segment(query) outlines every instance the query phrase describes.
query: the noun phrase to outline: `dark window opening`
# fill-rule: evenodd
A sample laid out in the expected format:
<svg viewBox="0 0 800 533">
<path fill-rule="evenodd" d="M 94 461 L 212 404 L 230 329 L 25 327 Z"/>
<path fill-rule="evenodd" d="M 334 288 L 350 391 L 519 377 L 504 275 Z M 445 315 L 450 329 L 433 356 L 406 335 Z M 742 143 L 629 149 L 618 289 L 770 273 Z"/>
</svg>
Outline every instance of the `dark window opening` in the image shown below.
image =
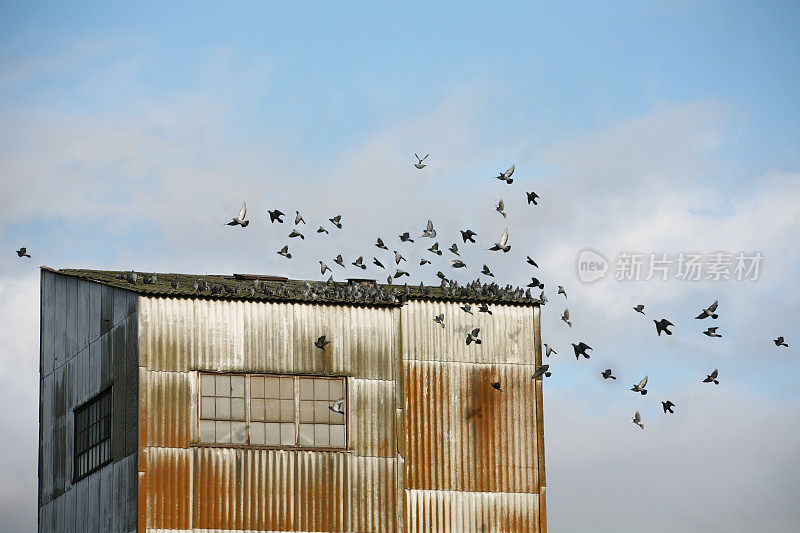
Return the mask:
<svg viewBox="0 0 800 533">
<path fill-rule="evenodd" d="M 74 410 L 74 437 L 73 444 L 74 452 L 73 475 L 73 483 L 99 469 L 111 461 L 111 422 L 112 402 L 111 389 L 109 388 L 93 399 Z"/>
</svg>

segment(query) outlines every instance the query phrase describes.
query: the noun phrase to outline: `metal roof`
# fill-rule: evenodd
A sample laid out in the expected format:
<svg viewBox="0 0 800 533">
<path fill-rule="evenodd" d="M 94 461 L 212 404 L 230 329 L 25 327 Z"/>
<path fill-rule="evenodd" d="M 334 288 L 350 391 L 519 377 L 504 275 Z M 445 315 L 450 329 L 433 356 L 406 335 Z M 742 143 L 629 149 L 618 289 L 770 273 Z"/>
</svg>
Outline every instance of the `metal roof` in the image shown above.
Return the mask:
<svg viewBox="0 0 800 533">
<path fill-rule="evenodd" d="M 158 297 L 197 298 L 337 304 L 381 306 L 399 306 L 409 300 L 491 302 L 509 305 L 536 306 L 541 303 L 538 298 L 534 298 L 520 288 L 475 282 L 462 286 L 449 282 L 432 286 L 383 284 L 364 279 L 351 279 L 346 282 L 295 280 L 277 276 L 246 274 L 221 275 L 217 274 L 192 274 L 76 269 L 52 269 L 43 265 L 44 270 L 133 292 L 142 295 Z M 172 286 L 177 279 L 177 287 Z"/>
</svg>

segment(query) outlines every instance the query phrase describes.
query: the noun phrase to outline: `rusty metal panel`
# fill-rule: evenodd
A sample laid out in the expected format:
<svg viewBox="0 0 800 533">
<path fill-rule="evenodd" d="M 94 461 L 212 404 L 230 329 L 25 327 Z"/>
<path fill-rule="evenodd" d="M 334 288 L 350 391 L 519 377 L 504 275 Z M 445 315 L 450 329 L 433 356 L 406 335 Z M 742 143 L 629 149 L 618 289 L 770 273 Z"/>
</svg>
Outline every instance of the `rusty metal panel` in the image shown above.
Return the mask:
<svg viewBox="0 0 800 533">
<path fill-rule="evenodd" d="M 529 307 L 488 304 L 493 315 L 478 312 L 478 303 L 471 303 L 473 315 L 460 309 L 461 303 L 426 301 L 410 301 L 401 308 L 403 359 L 415 360 L 490 363 L 536 364 L 533 316 Z M 465 345 L 467 333 L 480 327 L 482 344 Z M 445 328 L 434 322 L 433 318 L 442 312 L 445 316 Z"/>
<path fill-rule="evenodd" d="M 197 413 L 197 373 L 150 371 L 140 368 L 139 373 L 140 378 L 139 439 L 139 447 L 146 448 L 152 446 L 182 448 L 188 447 L 189 442 L 198 440 L 195 429 Z"/>
<path fill-rule="evenodd" d="M 396 459 L 357 456 L 352 458 L 350 465 L 351 469 L 350 480 L 350 531 L 377 532 L 394 532 L 399 530 L 397 522 L 397 508 L 403 495 L 403 491 L 398 491 Z"/>
<path fill-rule="evenodd" d="M 349 384 L 349 401 L 350 411 L 349 415 L 350 447 L 360 456 L 389 457 L 396 457 L 397 451 L 394 416 L 395 412 L 394 393 L 394 385 L 393 381 L 352 379 Z"/>
<path fill-rule="evenodd" d="M 406 400 L 405 405 L 407 488 L 412 489 L 492 492 L 523 492 L 534 493 L 538 491 L 538 472 L 536 404 L 535 382 L 531 379 L 534 365 L 495 365 L 409 361 L 404 363 Z M 503 392 L 492 389 L 490 382 L 501 382 Z"/>
<path fill-rule="evenodd" d="M 149 448 L 145 453 L 144 471 L 140 478 L 138 511 L 140 524 L 145 528 L 174 529 L 192 529 L 192 522 L 193 466 L 194 450 L 186 449 Z"/>
<path fill-rule="evenodd" d="M 541 533 L 539 521 L 539 498 L 538 494 L 512 493 L 499 493 L 410 490 L 406 492 L 407 498 L 407 529 L 408 533 L 453 531 L 482 531 L 502 533 Z"/>
</svg>

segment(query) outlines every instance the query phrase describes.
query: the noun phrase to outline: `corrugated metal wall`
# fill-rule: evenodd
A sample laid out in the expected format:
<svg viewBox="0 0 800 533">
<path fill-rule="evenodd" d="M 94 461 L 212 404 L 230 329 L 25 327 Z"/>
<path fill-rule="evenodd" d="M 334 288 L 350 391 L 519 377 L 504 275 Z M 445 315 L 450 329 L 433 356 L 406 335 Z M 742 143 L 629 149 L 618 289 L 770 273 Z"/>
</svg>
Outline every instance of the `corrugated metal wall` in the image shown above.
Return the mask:
<svg viewBox="0 0 800 533">
<path fill-rule="evenodd" d="M 148 530 L 185 530 L 332 531 L 401 531 L 405 527 L 404 459 L 399 455 L 396 423 L 402 404 L 398 382 L 400 371 L 399 309 L 212 300 L 140 297 L 139 309 L 140 383 L 140 525 Z M 213 371 L 347 375 L 350 403 L 349 452 L 299 451 L 226 447 L 196 447 L 198 370 Z M 324 353 L 312 344 L 323 333 L 333 341 Z"/>
<path fill-rule="evenodd" d="M 111 532 L 136 530 L 136 470 L 138 387 L 136 314 L 138 298 L 135 294 L 43 270 L 41 280 L 39 503 L 39 531 Z M 113 383 L 113 394 L 112 463 L 76 483 L 72 483 L 74 415 L 73 410 Z"/>
</svg>

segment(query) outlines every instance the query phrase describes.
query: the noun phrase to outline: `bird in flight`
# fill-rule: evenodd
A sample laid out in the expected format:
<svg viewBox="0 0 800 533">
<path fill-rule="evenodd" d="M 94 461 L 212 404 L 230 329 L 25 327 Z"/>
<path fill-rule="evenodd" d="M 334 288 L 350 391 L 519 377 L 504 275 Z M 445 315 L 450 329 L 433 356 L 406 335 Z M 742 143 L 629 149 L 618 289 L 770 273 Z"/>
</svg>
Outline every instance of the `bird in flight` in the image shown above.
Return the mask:
<svg viewBox="0 0 800 533">
<path fill-rule="evenodd" d="M 644 310 L 645 306 L 644 304 L 640 304 L 634 307 L 633 306 L 633 310 L 642 314 L 645 315 L 645 314 Z"/>
<path fill-rule="evenodd" d="M 461 309 L 467 313 L 472 314 L 470 315 L 474 314 L 471 309 L 472 309 L 471 305 L 469 304 L 465 304 L 464 306 L 460 306 L 460 310 Z"/>
<path fill-rule="evenodd" d="M 327 272 L 325 271 L 331 271 L 331 270 L 324 262 L 320 261 L 319 261 L 321 273 L 321 275 L 323 275 Z"/>
<path fill-rule="evenodd" d="M 341 219 L 341 215 L 337 215 L 332 218 L 328 220 L 335 225 L 338 229 L 342 229 Z"/>
<path fill-rule="evenodd" d="M 565 322 L 569 327 L 572 327 L 572 324 L 570 320 L 569 311 L 566 307 L 562 315 L 561 320 Z"/>
<path fill-rule="evenodd" d="M 720 338 L 723 336 L 720 334 L 716 333 L 718 327 L 710 327 L 705 331 L 702 333 L 710 337 Z"/>
<path fill-rule="evenodd" d="M 526 192 L 527 197 L 527 201 L 530 206 L 531 203 L 538 206 L 537 199 L 540 197 L 534 192 Z"/>
<path fill-rule="evenodd" d="M 557 352 L 551 347 L 547 344 L 543 344 L 543 345 L 546 351 L 546 357 L 550 357 L 551 354 L 557 354 Z"/>
<path fill-rule="evenodd" d="M 340 253 L 334 260 L 334 262 L 340 266 L 340 267 L 345 268 L 343 257 Z"/>
<path fill-rule="evenodd" d="M 291 259 L 293 254 L 289 253 L 288 246 L 289 245 L 286 245 L 276 253 L 283 256 L 287 258 L 287 259 Z"/>
<path fill-rule="evenodd" d="M 497 251 L 501 250 L 505 253 L 511 249 L 511 246 L 507 244 L 509 236 L 507 227 L 505 228 L 503 233 L 500 238 L 498 242 L 493 245 L 489 250 L 492 251 Z"/>
<path fill-rule="evenodd" d="M 430 260 L 423 258 L 420 261 L 419 266 L 423 266 L 427 264 L 432 264 Z"/>
<path fill-rule="evenodd" d="M 497 382 L 492 382 L 491 385 L 493 388 L 497 390 L 502 392 L 502 390 L 500 382 L 499 381 Z"/>
<path fill-rule="evenodd" d="M 527 263 L 537 268 L 538 268 L 538 266 L 534 260 L 529 256 L 527 256 L 526 259 Z"/>
<path fill-rule="evenodd" d="M 544 284 L 537 279 L 536 277 L 532 277 L 531 279 L 532 281 L 527 286 L 532 288 L 537 287 L 541 289 L 544 289 Z"/>
<path fill-rule="evenodd" d="M 329 407 L 330 410 L 336 413 L 344 415 L 345 413 L 343 405 L 344 405 L 344 398 L 340 398 L 342 399 L 337 400 L 331 405 Z"/>
<path fill-rule="evenodd" d="M 385 269 L 385 266 L 375 257 L 373 257 L 373 264 L 383 269 Z"/>
<path fill-rule="evenodd" d="M 363 256 L 359 256 L 355 261 L 351 263 L 352 265 L 362 269 L 362 270 L 366 270 L 366 265 L 363 264 Z"/>
<path fill-rule="evenodd" d="M 716 368 L 711 374 L 707 375 L 707 377 L 702 381 L 705 383 L 710 383 L 712 382 L 717 385 L 719 384 L 718 377 L 718 371 Z"/>
<path fill-rule="evenodd" d="M 443 329 L 445 328 L 445 324 L 444 319 L 445 321 L 445 316 L 442 312 L 442 314 L 436 315 L 433 319 L 435 323 L 439 324 L 442 328 Z"/>
<path fill-rule="evenodd" d="M 566 300 L 567 296 L 567 295 L 565 290 L 563 286 L 559 285 L 558 288 L 557 294 L 563 294 L 565 297 Z"/>
<path fill-rule="evenodd" d="M 482 269 L 481 272 L 483 274 L 490 277 L 494 277 L 494 275 L 490 270 L 488 266 L 484 264 Z"/>
<path fill-rule="evenodd" d="M 550 377 L 551 376 L 551 372 L 549 370 L 549 365 L 545 364 L 541 366 L 533 373 L 532 379 L 535 379 L 543 375 L 546 377 Z"/>
<path fill-rule="evenodd" d="M 249 220 L 245 220 L 246 214 L 246 204 L 247 203 L 243 202 L 242 206 L 237 216 L 232 219 L 227 225 L 231 226 L 240 225 L 241 227 L 245 227 L 249 224 Z"/>
<path fill-rule="evenodd" d="M 489 308 L 487 304 L 483 303 L 481 304 L 479 304 L 479 312 L 486 313 L 490 315 L 492 315 L 493 314 L 491 310 Z"/>
<path fill-rule="evenodd" d="M 515 165 L 512 165 L 511 167 L 504 172 L 497 176 L 495 178 L 504 181 L 509 185 L 513 183 L 513 179 L 511 177 L 513 174 L 515 169 Z"/>
<path fill-rule="evenodd" d="M 455 259 L 457 260 L 453 260 L 453 268 L 466 268 L 466 264 L 462 261 L 459 259 Z"/>
<path fill-rule="evenodd" d="M 314 343 L 315 346 L 320 349 L 325 350 L 326 346 L 332 343 L 330 342 L 332 341 L 327 340 L 326 335 L 321 335 Z"/>
<path fill-rule="evenodd" d="M 504 202 L 502 198 L 498 201 L 498 204 L 494 206 L 494 210 L 501 214 L 504 218 L 507 218 L 507 215 L 504 209 Z"/>
<path fill-rule="evenodd" d="M 580 358 L 582 354 L 587 360 L 591 356 L 585 352 L 588 350 L 592 350 L 592 348 L 584 342 L 580 342 L 579 344 L 572 343 L 573 348 L 575 356 L 576 356 L 576 360 Z"/>
<path fill-rule="evenodd" d="M 455 254 L 455 255 L 460 257 L 460 252 L 459 254 L 458 248 L 456 243 L 453 243 L 448 249 L 451 253 Z"/>
<path fill-rule="evenodd" d="M 21 258 L 24 257 L 31 258 L 30 254 L 27 251 L 26 247 L 21 247 L 20 249 L 16 251 L 17 255 Z"/>
<path fill-rule="evenodd" d="M 612 370 L 610 369 L 606 369 L 600 374 L 602 375 L 604 379 L 612 379 L 616 380 L 616 377 L 612 375 Z"/>
<path fill-rule="evenodd" d="M 289 235 L 289 238 L 299 237 L 304 240 L 304 235 L 297 230 L 298 229 L 293 228 Z"/>
<path fill-rule="evenodd" d="M 718 305 L 718 301 L 715 301 L 712 305 L 705 309 L 703 309 L 701 313 L 694 319 L 704 319 L 710 317 L 717 320 L 718 316 L 715 312 Z"/>
<path fill-rule="evenodd" d="M 666 319 L 659 320 L 654 320 L 658 336 L 660 336 L 662 331 L 668 335 L 672 335 L 672 332 L 667 329 L 669 327 L 674 325 Z"/>
<path fill-rule="evenodd" d="M 783 336 L 781 336 L 773 340 L 776 346 L 781 346 L 788 347 L 788 345 L 785 341 Z"/>
<path fill-rule="evenodd" d="M 415 157 L 417 158 L 418 162 L 413 165 L 418 169 L 423 169 L 426 165 L 422 162 L 429 157 L 429 154 L 425 154 L 427 155 L 421 159 L 415 152 Z"/>
<path fill-rule="evenodd" d="M 414 240 L 410 238 L 410 234 L 409 232 L 405 232 L 399 236 L 401 242 L 414 242 Z"/>
<path fill-rule="evenodd" d="M 399 252 L 395 251 L 394 252 L 394 253 L 396 264 L 399 264 L 401 260 L 403 261 L 407 261 Z"/>
<path fill-rule="evenodd" d="M 468 230 L 460 230 L 461 235 L 464 243 L 468 241 L 472 243 L 475 243 L 474 237 L 478 235 L 478 234 L 470 229 L 466 229 Z"/>
<path fill-rule="evenodd" d="M 662 401 L 662 407 L 664 411 L 665 415 L 668 412 L 674 414 L 673 407 L 675 407 L 674 403 L 668 400 L 666 401 Z"/>
<path fill-rule="evenodd" d="M 388 251 L 388 248 L 384 243 L 380 237 L 378 237 L 375 246 L 377 247 Z"/>
<path fill-rule="evenodd" d="M 640 393 L 642 395 L 646 395 L 648 391 L 645 388 L 647 384 L 648 378 L 647 374 L 638 384 L 634 384 L 630 391 L 632 391 Z"/>
<path fill-rule="evenodd" d="M 466 341 L 466 345 L 468 345 L 474 342 L 476 344 L 480 344 L 482 343 L 481 339 L 477 338 L 480 332 L 480 328 L 476 328 L 467 334 Z"/>
<path fill-rule="evenodd" d="M 322 233 L 329 234 L 329 231 L 325 228 L 322 226 L 321 226 L 315 231 L 318 233 Z"/>
<path fill-rule="evenodd" d="M 427 250 L 437 255 L 441 256 L 442 252 L 439 248 L 439 244 L 440 243 L 436 242 Z"/>
<path fill-rule="evenodd" d="M 306 222 L 302 216 L 299 211 L 296 210 L 296 215 L 294 224 L 297 225 L 301 222 L 304 224 L 306 224 Z"/>
<path fill-rule="evenodd" d="M 425 237 L 431 238 L 435 238 L 437 234 L 433 226 L 433 224 L 431 220 L 427 220 L 427 225 L 425 229 L 420 237 L 422 238 Z"/>
<path fill-rule="evenodd" d="M 637 410 L 632 418 L 632 423 L 633 423 L 639 426 L 642 430 L 644 429 L 644 425 L 641 419 L 641 415 L 640 414 Z"/>
<path fill-rule="evenodd" d="M 279 223 L 283 223 L 283 219 L 281 217 L 285 216 L 285 214 L 279 210 L 277 209 L 275 210 L 268 210 L 268 211 L 270 218 L 270 222 L 273 223 L 276 221 Z"/>
</svg>

